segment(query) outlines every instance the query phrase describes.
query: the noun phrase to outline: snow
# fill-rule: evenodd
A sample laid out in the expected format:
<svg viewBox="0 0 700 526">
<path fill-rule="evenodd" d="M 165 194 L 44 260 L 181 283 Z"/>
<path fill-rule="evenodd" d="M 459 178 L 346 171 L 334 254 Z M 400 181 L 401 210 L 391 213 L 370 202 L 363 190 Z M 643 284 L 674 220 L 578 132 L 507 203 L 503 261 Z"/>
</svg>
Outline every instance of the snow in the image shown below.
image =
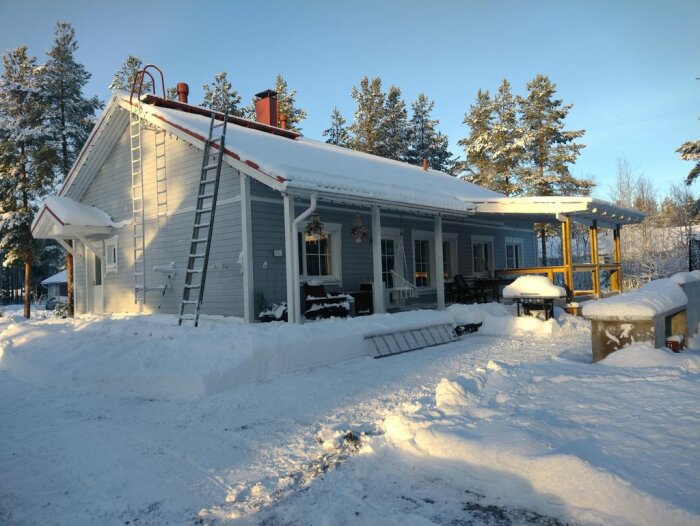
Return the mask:
<svg viewBox="0 0 700 526">
<path fill-rule="evenodd" d="M 50 196 L 45 199 L 41 206 L 50 209 L 66 225 L 96 227 L 113 227 L 117 226 L 108 215 L 97 207 L 85 205 L 77 202 L 70 198 L 58 196 Z"/>
<path fill-rule="evenodd" d="M 675 283 L 680 285 L 695 281 L 700 281 L 700 271 L 693 271 L 691 272 L 679 272 L 669 277 L 669 279 Z"/>
<path fill-rule="evenodd" d="M 636 290 L 616 296 L 594 301 L 589 301 L 583 304 L 583 316 L 591 318 L 602 318 L 624 320 L 642 319 L 650 318 L 656 315 L 684 307 L 687 303 L 687 297 L 676 279 L 666 278 L 652 281 Z"/>
<path fill-rule="evenodd" d="M 62 271 L 53 275 L 41 281 L 41 285 L 58 284 L 67 283 L 67 270 Z"/>
<path fill-rule="evenodd" d="M 559 298 L 567 296 L 564 288 L 554 285 L 546 276 L 526 275 L 518 278 L 512 283 L 504 287 L 503 294 L 503 298 L 515 298 L 525 296 L 532 297 L 555 298 Z"/>
<path fill-rule="evenodd" d="M 425 171 L 420 167 L 304 138 L 291 139 L 252 129 L 230 124 L 227 129 L 226 148 L 235 153 L 243 160 L 252 161 L 259 166 L 261 171 L 275 178 L 285 178 L 283 189 L 324 192 L 363 199 L 387 201 L 467 213 L 474 207 L 469 203 L 471 199 L 498 197 L 502 195 L 435 170 Z M 144 105 L 145 112 L 162 117 L 170 123 L 203 136 L 208 136 L 209 118 L 173 109 Z M 162 125 L 162 120 L 153 120 Z"/>
<path fill-rule="evenodd" d="M 517 318 L 514 305 L 454 305 L 444 312 L 420 311 L 343 320 L 332 319 L 296 326 L 282 323 L 248 324 L 232 319 L 203 317 L 199 328 L 177 327 L 175 315 L 119 315 L 21 320 L 19 306 L 0 318 L 0 524 L 117 524 L 283 524 L 298 525 L 351 524 L 519 524 L 680 525 L 700 523 L 698 431 L 700 424 L 700 352 L 688 349 L 679 355 L 643 344 L 623 349 L 592 365 L 589 322 L 560 312 L 556 319 Z M 362 334 L 429 323 L 469 323 L 484 322 L 480 330 L 453 343 L 379 360 L 372 359 Z"/>
</svg>

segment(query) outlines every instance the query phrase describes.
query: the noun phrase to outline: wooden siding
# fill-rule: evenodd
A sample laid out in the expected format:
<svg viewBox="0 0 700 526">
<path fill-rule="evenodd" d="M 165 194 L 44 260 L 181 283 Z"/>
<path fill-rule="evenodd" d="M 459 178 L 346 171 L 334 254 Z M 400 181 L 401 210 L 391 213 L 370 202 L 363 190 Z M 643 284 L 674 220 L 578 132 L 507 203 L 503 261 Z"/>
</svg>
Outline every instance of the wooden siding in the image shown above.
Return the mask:
<svg viewBox="0 0 700 526">
<path fill-rule="evenodd" d="M 143 309 L 134 303 L 132 211 L 130 164 L 130 143 L 128 129 L 122 135 L 81 200 L 85 204 L 97 206 L 109 214 L 117 222 L 126 220 L 130 223 L 119 230 L 118 257 L 118 273 L 105 274 L 104 283 L 105 312 L 152 312 L 175 313 L 179 307 L 194 217 L 194 210 L 203 153 L 195 147 L 173 137 L 166 138 L 167 215 L 156 216 L 155 143 L 154 132 L 145 128 L 142 132 L 146 234 L 147 286 L 168 285 L 165 293 L 150 291 Z M 242 278 L 238 263 L 241 246 L 240 174 L 227 165 L 223 166 L 204 301 L 202 313 L 243 316 Z M 84 302 L 84 260 L 80 257 L 76 264 L 76 296 Z M 166 266 L 175 262 L 176 273 L 173 279 L 168 279 L 166 274 L 152 271 L 154 266 Z M 84 303 L 77 303 L 82 310 Z"/>
</svg>

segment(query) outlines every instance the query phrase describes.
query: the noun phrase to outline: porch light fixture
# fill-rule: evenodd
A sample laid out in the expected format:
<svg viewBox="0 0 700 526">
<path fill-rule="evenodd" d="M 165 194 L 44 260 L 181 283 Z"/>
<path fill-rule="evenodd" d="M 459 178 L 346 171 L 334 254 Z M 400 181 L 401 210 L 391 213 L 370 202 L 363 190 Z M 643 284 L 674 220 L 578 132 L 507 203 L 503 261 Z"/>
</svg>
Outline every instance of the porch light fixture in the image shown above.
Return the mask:
<svg viewBox="0 0 700 526">
<path fill-rule="evenodd" d="M 368 233 L 359 214 L 356 215 L 352 224 L 350 233 L 356 243 L 360 243 L 368 238 Z"/>
<path fill-rule="evenodd" d="M 320 216 L 318 212 L 313 212 L 309 221 L 306 226 L 305 231 L 307 241 L 318 241 L 321 239 L 326 237 L 326 234 L 323 230 L 323 224 L 320 220 Z"/>
</svg>

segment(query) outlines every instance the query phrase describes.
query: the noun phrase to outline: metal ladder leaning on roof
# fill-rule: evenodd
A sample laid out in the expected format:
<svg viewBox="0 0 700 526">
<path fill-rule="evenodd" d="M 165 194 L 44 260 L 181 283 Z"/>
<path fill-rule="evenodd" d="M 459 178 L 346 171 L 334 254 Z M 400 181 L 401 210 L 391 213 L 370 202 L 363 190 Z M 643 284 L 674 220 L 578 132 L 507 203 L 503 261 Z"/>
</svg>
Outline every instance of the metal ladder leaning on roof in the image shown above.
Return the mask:
<svg viewBox="0 0 700 526">
<path fill-rule="evenodd" d="M 185 320 L 193 321 L 196 328 L 198 324 L 201 305 L 203 298 L 215 216 L 218 192 L 225 146 L 225 140 L 228 117 L 228 110 L 224 116 L 223 122 L 215 125 L 215 114 L 212 113 L 208 137 L 204 144 L 204 151 L 196 204 L 192 237 L 190 245 L 187 267 L 185 273 L 185 281 L 178 319 L 178 326 Z M 214 132 L 221 127 L 221 134 L 214 138 Z M 201 266 L 196 265 L 201 261 Z"/>
</svg>

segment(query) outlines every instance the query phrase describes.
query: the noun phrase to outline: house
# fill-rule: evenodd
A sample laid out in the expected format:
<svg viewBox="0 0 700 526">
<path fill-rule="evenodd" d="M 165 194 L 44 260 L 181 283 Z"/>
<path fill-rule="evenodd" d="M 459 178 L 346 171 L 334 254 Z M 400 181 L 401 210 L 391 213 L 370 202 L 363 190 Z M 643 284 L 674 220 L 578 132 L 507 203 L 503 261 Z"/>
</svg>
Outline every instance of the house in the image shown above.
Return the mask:
<svg viewBox="0 0 700 526">
<path fill-rule="evenodd" d="M 41 285 L 47 289 L 47 294 L 48 298 L 61 297 L 67 297 L 67 270 L 63 270 L 41 281 Z"/>
<path fill-rule="evenodd" d="M 300 290 L 304 283 L 322 283 L 328 291 L 371 290 L 373 311 L 379 313 L 421 304 L 445 308 L 445 281 L 457 274 L 489 278 L 524 273 L 562 274 L 566 283 L 572 285 L 574 271 L 619 273 L 619 257 L 607 268 L 595 259 L 586 269 L 574 268 L 570 258 L 559 268 L 536 268 L 537 250 L 533 223 L 542 221 L 583 222 L 593 230 L 603 226 L 619 233 L 621 225 L 641 221 L 642 215 L 593 198 L 510 198 L 434 170 L 394 161 L 311 140 L 278 126 L 284 117 L 277 118 L 276 93 L 268 91 L 258 95 L 256 121 L 228 116 L 222 171 L 202 308 L 203 313 L 242 317 L 253 322 L 263 306 L 288 300 L 290 321 L 302 321 L 303 301 Z M 115 91 L 57 196 L 45 200 L 31 228 L 35 238 L 53 238 L 74 254 L 75 303 L 77 312 L 178 312 L 183 295 L 205 144 L 213 111 L 187 104 L 185 84 L 178 84 L 180 101 Z M 217 122 L 225 117 L 215 112 Z"/>
</svg>

